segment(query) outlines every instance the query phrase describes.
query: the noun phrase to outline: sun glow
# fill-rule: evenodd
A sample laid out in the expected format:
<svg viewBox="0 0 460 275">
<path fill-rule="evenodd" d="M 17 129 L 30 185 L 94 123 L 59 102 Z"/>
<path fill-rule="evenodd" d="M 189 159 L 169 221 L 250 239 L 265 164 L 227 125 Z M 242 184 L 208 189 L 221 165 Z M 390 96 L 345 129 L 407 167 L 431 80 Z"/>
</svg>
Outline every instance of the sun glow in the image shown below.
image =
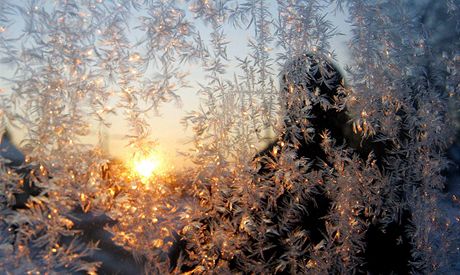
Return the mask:
<svg viewBox="0 0 460 275">
<path fill-rule="evenodd" d="M 148 178 L 153 175 L 153 173 L 156 169 L 158 167 L 158 163 L 156 160 L 150 159 L 145 159 L 135 163 L 136 170 L 139 175 L 144 178 Z"/>
<path fill-rule="evenodd" d="M 135 171 L 143 180 L 146 180 L 150 178 L 155 174 L 158 173 L 161 166 L 161 161 L 158 155 L 152 154 L 148 156 L 143 158 L 137 158 L 133 160 L 132 164 Z"/>
</svg>

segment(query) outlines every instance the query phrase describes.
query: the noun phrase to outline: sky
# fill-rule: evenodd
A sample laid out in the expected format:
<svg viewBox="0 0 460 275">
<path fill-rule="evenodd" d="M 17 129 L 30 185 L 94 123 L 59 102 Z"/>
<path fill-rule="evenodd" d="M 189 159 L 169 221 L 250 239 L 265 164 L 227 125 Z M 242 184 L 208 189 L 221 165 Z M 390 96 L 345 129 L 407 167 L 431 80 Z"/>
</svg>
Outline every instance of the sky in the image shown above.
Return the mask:
<svg viewBox="0 0 460 275">
<path fill-rule="evenodd" d="M 192 129 L 185 129 L 181 121 L 188 112 L 195 110 L 199 107 L 200 99 L 196 93 L 200 83 L 205 83 L 202 70 L 196 66 L 190 65 L 185 65 L 190 73 L 188 79 L 192 87 L 181 90 L 178 94 L 181 98 L 182 104 L 179 106 L 174 102 L 163 104 L 159 110 L 159 115 L 151 114 L 149 119 L 151 130 L 152 138 L 157 141 L 158 145 L 157 149 L 167 163 L 171 166 L 179 168 L 190 165 L 190 160 L 177 153 L 191 151 Z M 82 142 L 94 144 L 97 142 L 98 134 L 102 133 L 105 148 L 110 156 L 119 159 L 126 159 L 132 153 L 126 145 L 125 137 L 127 123 L 121 117 L 121 113 L 110 117 L 108 121 L 113 125 L 109 128 L 101 127 L 97 124 L 93 125 L 91 133 L 88 137 L 82 139 Z M 347 44 L 350 37 L 350 27 L 346 20 L 346 15 L 340 12 L 335 13 L 331 10 L 327 16 L 343 35 L 337 36 L 331 40 L 331 47 L 336 53 L 338 66 L 343 68 L 350 59 Z M 225 29 L 229 43 L 227 46 L 227 53 L 230 59 L 235 61 L 235 57 L 243 58 L 248 54 L 247 41 L 251 35 L 252 29 L 246 30 L 234 29 L 230 27 Z M 21 140 L 25 138 L 25 133 L 22 129 L 11 128 L 13 140 L 16 144 L 21 144 Z M 0 77 L 7 77 L 11 75 L 11 68 L 0 64 Z M 227 74 L 231 80 L 232 74 L 237 71 L 232 66 L 232 61 L 230 61 L 227 70 Z M 20 32 L 22 27 L 18 21 L 16 26 L 9 26 L 9 32 Z M 205 39 L 209 30 L 202 25 L 199 30 Z M 9 92 L 9 88 L 6 82 L 0 80 L 0 88 Z M 276 7 L 273 5 L 270 9 L 275 12 Z"/>
</svg>

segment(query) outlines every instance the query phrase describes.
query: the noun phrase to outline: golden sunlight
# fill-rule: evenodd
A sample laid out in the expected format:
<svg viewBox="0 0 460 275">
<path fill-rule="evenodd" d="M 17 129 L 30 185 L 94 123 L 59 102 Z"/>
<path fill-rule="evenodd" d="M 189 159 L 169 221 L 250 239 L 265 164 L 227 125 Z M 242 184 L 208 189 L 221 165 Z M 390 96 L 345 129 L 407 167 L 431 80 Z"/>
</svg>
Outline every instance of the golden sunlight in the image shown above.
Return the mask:
<svg viewBox="0 0 460 275">
<path fill-rule="evenodd" d="M 158 162 L 155 160 L 149 159 L 145 159 L 135 163 L 135 168 L 137 172 L 141 177 L 145 178 L 149 178 L 153 173 L 158 166 Z"/>
<path fill-rule="evenodd" d="M 148 179 L 154 175 L 159 170 L 161 165 L 161 161 L 158 155 L 154 154 L 150 154 L 152 155 L 147 156 L 144 158 L 138 158 L 134 159 L 132 163 L 133 167 L 136 172 L 141 178 L 145 180 Z"/>
</svg>

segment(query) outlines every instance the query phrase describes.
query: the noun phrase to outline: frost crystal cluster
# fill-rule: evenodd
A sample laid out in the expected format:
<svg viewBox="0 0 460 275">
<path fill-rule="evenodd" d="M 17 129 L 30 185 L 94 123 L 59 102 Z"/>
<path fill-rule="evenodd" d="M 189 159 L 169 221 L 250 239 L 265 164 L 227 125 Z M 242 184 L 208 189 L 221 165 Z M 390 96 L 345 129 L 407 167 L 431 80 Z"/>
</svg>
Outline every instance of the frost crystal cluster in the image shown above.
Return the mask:
<svg viewBox="0 0 460 275">
<path fill-rule="evenodd" d="M 399 0 L 60 0 L 0 0 L 0 130 L 5 141 L 7 128 L 21 129 L 25 135 L 19 146 L 25 157 L 19 164 L 0 151 L 0 273 L 22 274 L 103 273 L 114 263 L 96 255 L 118 245 L 134 256 L 137 266 L 147 273 L 254 273 L 349 274 L 383 271 L 374 265 L 375 246 L 372 235 L 392 239 L 408 248 L 407 262 L 391 271 L 443 274 L 459 268 L 460 206 L 456 198 L 456 218 L 445 212 L 445 172 L 449 164 L 444 154 L 458 134 L 460 83 L 460 2 L 453 0 L 429 1 Z M 154 126 L 149 121 L 167 102 L 181 103 L 183 89 L 195 88 L 201 106 L 184 116 L 183 124 L 193 131 L 193 149 L 185 154 L 193 163 L 186 171 L 156 175 L 148 180 L 135 175 L 125 163 L 116 163 L 104 152 L 103 133 L 99 132 L 97 145 L 88 143 L 96 129 L 111 128 L 114 115 L 129 125 L 124 141 L 138 155 L 147 155 L 156 147 Z M 335 54 L 329 42 L 339 34 L 331 20 L 335 12 L 346 12 L 351 24 L 350 57 L 346 73 L 336 69 Z M 99 216 L 111 220 L 101 225 L 95 222 Z M 352 129 L 338 136 L 334 129 L 346 129 Z"/>
</svg>

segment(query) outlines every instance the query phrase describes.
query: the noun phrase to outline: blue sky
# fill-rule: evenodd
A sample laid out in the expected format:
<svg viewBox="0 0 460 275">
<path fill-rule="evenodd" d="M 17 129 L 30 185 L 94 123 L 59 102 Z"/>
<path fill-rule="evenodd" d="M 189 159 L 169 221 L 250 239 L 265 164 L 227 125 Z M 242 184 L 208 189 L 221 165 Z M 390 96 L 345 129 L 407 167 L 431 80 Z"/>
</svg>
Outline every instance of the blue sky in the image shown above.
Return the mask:
<svg viewBox="0 0 460 275">
<path fill-rule="evenodd" d="M 192 87 L 181 90 L 179 94 L 182 100 L 182 104 L 179 108 L 175 102 L 163 104 L 159 111 L 161 116 L 150 115 L 150 122 L 153 138 L 158 141 L 160 151 L 171 159 L 171 163 L 180 164 L 188 162 L 184 159 L 178 162 L 176 152 L 189 150 L 191 145 L 186 142 L 191 140 L 192 133 L 190 129 L 184 129 L 180 122 L 187 112 L 198 109 L 200 100 L 196 93 L 200 83 L 205 83 L 204 73 L 200 67 L 191 65 L 184 65 L 190 73 L 188 79 Z M 229 43 L 227 51 L 230 61 L 227 68 L 227 74 L 230 80 L 233 74 L 238 73 L 235 63 L 235 57 L 243 58 L 248 54 L 247 43 L 248 38 L 252 35 L 253 29 L 245 30 L 235 29 L 228 25 L 225 29 Z M 118 158 L 125 158 L 129 151 L 123 138 L 126 133 L 126 124 L 121 118 L 121 113 L 116 116 L 112 116 L 109 120 L 113 126 L 109 128 L 103 128 L 102 131 L 106 137 L 106 147 L 111 155 Z M 343 68 L 349 59 L 347 43 L 350 37 L 350 28 L 349 24 L 345 22 L 346 16 L 338 11 L 336 14 L 330 10 L 328 17 L 337 27 L 339 32 L 343 33 L 346 35 L 334 37 L 331 42 L 332 48 L 336 53 L 339 66 Z M 8 26 L 7 35 L 18 35 L 23 27 L 22 23 L 19 19 L 13 26 Z M 91 134 L 82 142 L 96 143 L 99 126 L 94 125 Z M 24 136 L 24 131 L 12 128 L 15 143 L 19 143 Z M 12 68 L 4 65 L 0 65 L 0 76 L 7 77 L 11 76 Z M 200 25 L 199 30 L 205 40 L 210 37 L 208 35 L 210 30 L 203 25 Z M 8 84 L 0 80 L 0 87 L 9 92 Z M 271 9 L 276 14 L 276 8 L 274 4 Z M 136 40 L 136 31 L 133 32 L 133 40 Z"/>
</svg>

